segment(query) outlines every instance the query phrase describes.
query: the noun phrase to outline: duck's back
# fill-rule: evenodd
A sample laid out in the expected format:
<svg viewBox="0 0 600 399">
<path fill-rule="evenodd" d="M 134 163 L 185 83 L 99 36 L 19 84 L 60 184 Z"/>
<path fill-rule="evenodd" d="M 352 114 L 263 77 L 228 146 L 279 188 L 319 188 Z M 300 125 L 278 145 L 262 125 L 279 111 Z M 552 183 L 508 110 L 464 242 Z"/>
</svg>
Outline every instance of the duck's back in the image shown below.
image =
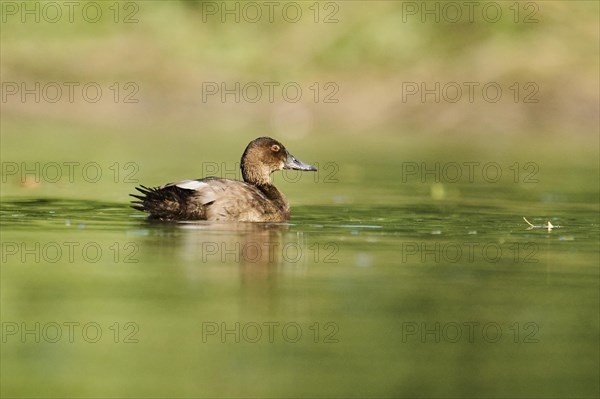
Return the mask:
<svg viewBox="0 0 600 399">
<path fill-rule="evenodd" d="M 237 180 L 214 178 L 206 178 L 197 180 L 187 180 L 175 183 L 171 183 L 155 188 L 149 188 L 145 187 L 137 188 L 144 196 L 134 196 L 139 199 L 134 208 L 151 213 L 151 218 L 163 220 L 198 220 L 221 221 L 262 222 L 281 222 L 289 220 L 289 207 L 280 208 L 255 186 Z"/>
</svg>

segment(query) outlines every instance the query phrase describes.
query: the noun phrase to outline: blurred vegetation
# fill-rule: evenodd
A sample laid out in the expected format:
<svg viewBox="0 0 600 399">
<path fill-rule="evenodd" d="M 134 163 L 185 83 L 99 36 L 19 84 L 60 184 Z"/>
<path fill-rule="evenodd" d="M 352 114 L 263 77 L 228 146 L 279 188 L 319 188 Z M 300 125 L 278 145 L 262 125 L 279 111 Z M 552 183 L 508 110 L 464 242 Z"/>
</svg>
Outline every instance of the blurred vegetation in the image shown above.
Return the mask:
<svg viewBox="0 0 600 399">
<path fill-rule="evenodd" d="M 517 18 L 509 3 L 501 3 L 502 17 L 497 23 L 487 22 L 478 7 L 470 24 L 465 7 L 460 22 L 450 22 L 452 9 L 440 14 L 439 24 L 433 15 L 420 15 L 426 7 L 433 8 L 435 3 L 407 2 L 420 8 L 416 15 L 409 14 L 403 1 L 319 3 L 319 21 L 331 15 L 338 23 L 315 23 L 312 2 L 300 2 L 303 15 L 298 23 L 285 22 L 280 7 L 275 8 L 273 23 L 269 22 L 266 7 L 261 2 L 262 18 L 256 23 L 245 21 L 241 8 L 239 24 L 231 14 L 222 15 L 222 2 L 182 1 L 139 2 L 120 2 L 119 24 L 115 22 L 114 2 L 102 3 L 103 17 L 96 23 L 86 22 L 76 8 L 72 24 L 65 14 L 57 23 L 35 22 L 30 15 L 23 24 L 19 14 L 6 16 L 2 26 L 2 81 L 15 82 L 56 81 L 97 82 L 106 87 L 113 82 L 135 82 L 139 85 L 138 104 L 114 103 L 107 94 L 98 105 L 84 102 L 22 103 L 16 95 L 2 104 L 3 118 L 45 118 L 94 124 L 144 126 L 185 126 L 226 132 L 249 126 L 263 125 L 266 130 L 283 117 L 291 125 L 309 117 L 311 129 L 335 132 L 374 132 L 392 134 L 475 132 L 485 134 L 573 134 L 596 133 L 598 125 L 598 2 L 521 2 Z M 202 101 L 202 82 L 226 82 L 231 88 L 235 82 L 298 82 L 304 90 L 299 103 L 285 102 L 277 89 L 274 103 L 269 102 L 265 91 L 258 103 L 227 101 L 223 104 L 217 95 Z M 402 82 L 425 82 L 430 89 L 437 82 L 479 82 L 473 103 L 468 102 L 466 88 L 459 102 L 434 101 L 431 95 L 424 104 L 418 95 L 402 100 Z M 310 84 L 332 82 L 338 85 L 337 103 L 314 102 Z M 504 89 L 501 100 L 492 104 L 482 99 L 480 87 L 489 82 L 496 82 Z M 537 103 L 522 103 L 522 99 L 529 91 L 522 88 L 529 81 L 538 85 Z M 520 83 L 520 100 L 515 104 L 511 84 Z M 526 15 L 532 14 L 537 23 L 524 23 Z M 536 3 L 538 10 L 525 8 Z M 127 18 L 138 22 L 123 23 Z M 234 9 L 236 1 L 226 6 Z"/>
<path fill-rule="evenodd" d="M 208 160 L 237 161 L 247 141 L 262 134 L 281 138 L 299 158 L 309 161 L 349 159 L 360 162 L 456 158 L 456 156 L 529 154 L 529 160 L 547 160 L 545 171 L 559 159 L 597 166 L 599 114 L 599 3 L 587 1 L 491 2 L 501 6 L 502 17 L 494 23 L 485 20 L 481 11 L 486 3 L 478 3 L 470 23 L 466 7 L 459 22 L 452 22 L 452 9 L 435 16 L 424 11 L 447 4 L 442 2 L 278 2 L 271 22 L 264 2 L 252 3 L 262 8 L 262 18 L 256 23 L 223 12 L 222 7 L 247 7 L 246 3 L 189 1 L 79 2 L 70 22 L 66 7 L 57 23 L 6 8 L 7 3 L 20 7 L 26 3 L 4 1 L 2 7 L 1 39 L 2 121 L 2 159 L 13 161 L 92 159 L 139 162 L 141 180 L 159 184 L 159 178 L 196 177 L 192 163 Z M 22 100 L 20 93 L 7 96 L 5 84 L 23 84 L 29 89 L 36 84 L 77 82 L 73 102 L 69 101 L 66 87 L 59 102 Z M 220 93 L 203 98 L 203 84 L 234 86 L 255 82 L 264 89 L 259 102 L 235 101 L 231 94 L 222 102 Z M 457 102 L 403 95 L 403 84 L 434 88 L 436 83 L 459 85 L 464 91 Z M 83 100 L 80 88 L 92 81 L 104 90 L 98 103 Z M 298 103 L 284 100 L 281 87 L 293 81 L 304 90 Z M 485 101 L 480 90 L 489 82 L 502 87 L 502 96 L 498 102 Z M 81 17 L 86 4 L 101 5 L 102 18 L 92 24 Z M 303 15 L 298 22 L 287 22 L 281 11 L 288 4 L 300 5 Z M 274 101 L 270 102 L 266 82 L 276 82 Z M 466 82 L 475 82 L 474 101 L 470 102 Z M 29 2 L 42 8 L 53 2 Z M 319 88 L 318 101 L 314 100 L 316 82 Z M 523 102 L 529 94 L 536 102 Z M 324 102 L 327 95 L 338 102 Z M 347 165 L 342 170 L 361 170 Z M 514 87 L 520 88 L 516 103 Z"/>
</svg>

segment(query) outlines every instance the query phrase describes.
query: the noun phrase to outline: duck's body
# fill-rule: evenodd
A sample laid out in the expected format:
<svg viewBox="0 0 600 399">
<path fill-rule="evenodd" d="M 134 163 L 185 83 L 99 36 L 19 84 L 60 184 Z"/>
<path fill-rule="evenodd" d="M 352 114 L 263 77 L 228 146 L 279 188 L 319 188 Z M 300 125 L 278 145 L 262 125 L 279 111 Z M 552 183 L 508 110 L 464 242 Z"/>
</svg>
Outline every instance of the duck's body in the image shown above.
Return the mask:
<svg viewBox="0 0 600 399">
<path fill-rule="evenodd" d="M 134 201 L 133 208 L 150 213 L 150 218 L 162 220 L 197 220 L 251 222 L 289 222 L 290 210 L 287 199 L 271 182 L 270 175 L 274 170 L 291 169 L 313 171 L 317 168 L 298 161 L 276 140 L 263 136 L 251 142 L 246 149 L 242 157 L 241 166 L 244 181 L 211 177 L 197 180 L 186 180 L 175 183 L 171 183 L 155 188 L 142 187 L 135 188 L 144 195 L 131 195 L 140 201 Z"/>
<path fill-rule="evenodd" d="M 134 205 L 135 209 L 150 212 L 150 217 L 154 219 L 167 220 L 198 220 L 221 221 L 260 222 L 280 222 L 289 220 L 290 214 L 289 206 L 286 199 L 275 187 L 270 186 L 279 194 L 280 198 L 270 198 L 256 186 L 236 180 L 215 178 L 198 179 L 167 184 L 157 188 L 148 188 L 143 186 L 136 189 L 145 195 L 142 204 Z"/>
</svg>

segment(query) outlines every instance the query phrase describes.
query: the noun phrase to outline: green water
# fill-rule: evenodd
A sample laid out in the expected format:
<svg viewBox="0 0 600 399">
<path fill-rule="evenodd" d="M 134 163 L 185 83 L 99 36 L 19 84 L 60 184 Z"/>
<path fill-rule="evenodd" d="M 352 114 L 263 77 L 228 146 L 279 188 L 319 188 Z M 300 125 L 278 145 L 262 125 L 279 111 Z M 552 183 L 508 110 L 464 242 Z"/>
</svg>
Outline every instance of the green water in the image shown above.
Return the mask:
<svg viewBox="0 0 600 399">
<path fill-rule="evenodd" d="M 481 183 L 423 184 L 419 179 L 402 184 L 384 177 L 396 175 L 398 168 L 379 168 L 382 179 L 363 179 L 357 186 L 342 181 L 333 187 L 286 184 L 293 194 L 293 216 L 290 225 L 165 224 L 147 223 L 142 214 L 127 207 L 125 195 L 117 202 L 18 196 L 2 199 L 2 395 L 8 397 L 556 397 L 593 397 L 598 395 L 599 284 L 598 261 L 599 220 L 596 187 L 579 187 L 577 178 L 555 190 L 557 177 L 529 189 L 511 181 L 494 187 Z M 551 222 L 558 229 L 528 229 L 522 215 L 538 226 Z M 581 168 L 576 175 L 597 173 L 592 169 Z M 301 195 L 307 187 L 315 196 Z"/>
</svg>

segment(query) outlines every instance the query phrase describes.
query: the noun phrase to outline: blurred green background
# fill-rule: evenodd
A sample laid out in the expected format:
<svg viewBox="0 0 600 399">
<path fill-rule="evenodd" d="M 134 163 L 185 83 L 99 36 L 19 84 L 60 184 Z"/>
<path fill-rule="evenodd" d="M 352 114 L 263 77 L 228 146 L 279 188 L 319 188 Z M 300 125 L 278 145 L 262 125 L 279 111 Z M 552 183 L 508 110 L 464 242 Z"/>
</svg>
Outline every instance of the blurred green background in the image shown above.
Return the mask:
<svg viewBox="0 0 600 399">
<path fill-rule="evenodd" d="M 598 4 L 594 2 L 521 2 L 477 3 L 470 16 L 468 6 L 448 7 L 444 2 L 303 2 L 272 5 L 191 1 L 117 2 L 78 3 L 71 9 L 61 4 L 61 18 L 55 17 L 56 7 L 44 2 L 31 2 L 28 15 L 24 3 L 3 1 L 2 34 L 2 156 L 6 160 L 54 158 L 62 152 L 72 158 L 87 158 L 90 151 L 95 155 L 140 163 L 140 176 L 148 178 L 156 161 L 179 169 L 169 175 L 194 172 L 194 162 L 237 158 L 248 141 L 259 135 L 273 135 L 291 147 L 321 151 L 318 156 L 330 156 L 347 147 L 348 139 L 365 151 L 404 158 L 419 148 L 424 154 L 447 145 L 494 152 L 525 150 L 533 157 L 550 151 L 549 158 L 580 156 L 597 163 L 598 125 Z M 31 90 L 37 81 L 42 87 L 52 81 L 64 89 L 56 104 L 44 100 L 56 97 L 51 86 L 37 103 L 33 94 L 23 96 L 22 83 Z M 292 82 L 303 90 L 298 102 L 285 101 L 282 88 Z M 95 83 L 103 90 L 97 102 L 86 101 L 82 90 L 87 83 Z M 497 102 L 486 101 L 481 89 L 490 82 L 503 91 Z M 221 83 L 231 90 L 238 81 L 240 88 L 251 82 L 237 103 L 233 93 L 221 98 Z M 438 82 L 438 99 L 431 93 L 422 100 L 421 84 L 431 91 Z M 271 103 L 265 82 L 277 83 Z M 76 82 L 71 103 L 65 82 Z M 207 84 L 219 86 L 217 94 L 206 94 Z M 467 82 L 474 82 L 473 101 L 469 100 Z M 264 90 L 256 102 L 248 101 L 255 98 L 255 84 Z M 416 83 L 420 92 L 410 96 L 407 92 Z M 257 22 L 253 22 L 256 9 L 262 13 Z M 19 85 L 17 94 L 11 91 L 13 82 Z M 302 17 L 293 22 L 298 7 Z M 463 90 L 457 99 L 455 84 Z M 493 17 L 498 8 L 502 17 Z"/>
<path fill-rule="evenodd" d="M 109 338 L 108 325 L 133 321 L 139 324 L 139 344 L 126 346 L 105 340 L 97 345 L 20 341 L 11 335 L 1 346 L 2 397 L 598 397 L 598 355 L 599 117 L 599 3 L 594 1 L 482 2 L 311 1 L 291 2 L 115 1 L 37 2 L 0 1 L 1 155 L 2 243 L 96 242 L 109 254 L 113 245 L 133 245 L 137 250 L 134 265 L 104 257 L 100 262 L 26 262 L 3 247 L 1 287 L 2 322 L 99 322 Z M 222 231 L 209 227 L 147 225 L 141 213 L 128 209 L 128 195 L 138 183 L 150 186 L 212 174 L 230 177 L 236 174 L 240 155 L 249 141 L 265 134 L 281 140 L 298 159 L 320 165 L 318 174 L 273 176 L 292 204 L 292 224 L 288 230 Z M 332 321 L 338 324 L 340 342 L 334 345 L 288 344 L 201 343 L 201 321 L 299 323 L 305 326 Z M 202 244 L 215 241 L 222 243 L 296 243 L 307 249 L 336 244 L 335 264 L 308 256 L 300 262 L 203 259 Z M 403 244 L 451 245 L 474 241 L 480 245 L 528 245 L 536 248 L 536 263 L 527 264 L 505 255 L 498 264 L 480 259 L 455 263 L 416 256 L 405 262 Z M 399 337 L 405 322 L 498 322 L 507 334 L 500 344 L 402 341 Z M 504 174 L 498 183 L 488 183 L 479 168 L 473 181 L 404 174 L 409 164 L 497 163 Z M 512 343 L 508 328 L 516 322 L 540 325 L 539 344 Z M 526 230 L 522 215 L 540 225 L 550 220 L 562 230 Z M 74 165 L 72 180 L 66 164 Z"/>
</svg>

